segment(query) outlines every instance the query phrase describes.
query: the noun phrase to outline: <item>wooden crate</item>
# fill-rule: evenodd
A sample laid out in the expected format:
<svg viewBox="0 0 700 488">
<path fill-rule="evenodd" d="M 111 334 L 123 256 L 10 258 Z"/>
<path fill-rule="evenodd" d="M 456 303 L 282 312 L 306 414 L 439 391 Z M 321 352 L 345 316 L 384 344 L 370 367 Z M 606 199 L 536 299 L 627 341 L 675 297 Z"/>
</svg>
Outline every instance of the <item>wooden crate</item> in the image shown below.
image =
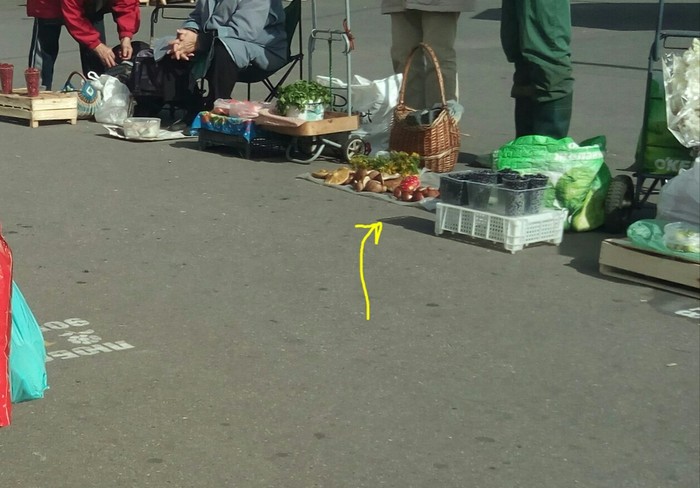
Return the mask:
<svg viewBox="0 0 700 488">
<path fill-rule="evenodd" d="M 656 251 L 636 246 L 627 239 L 607 239 L 602 242 L 599 260 L 599 265 L 601 274 L 640 283 L 653 287 L 696 298 L 700 298 L 700 264 L 656 252 Z"/>
<path fill-rule="evenodd" d="M 77 92 L 65 93 L 43 91 L 36 97 L 28 97 L 25 89 L 15 89 L 12 94 L 0 94 L 0 116 L 29 120 L 29 127 L 37 128 L 40 121 L 61 120 L 67 120 L 73 125 L 77 123 Z"/>
</svg>

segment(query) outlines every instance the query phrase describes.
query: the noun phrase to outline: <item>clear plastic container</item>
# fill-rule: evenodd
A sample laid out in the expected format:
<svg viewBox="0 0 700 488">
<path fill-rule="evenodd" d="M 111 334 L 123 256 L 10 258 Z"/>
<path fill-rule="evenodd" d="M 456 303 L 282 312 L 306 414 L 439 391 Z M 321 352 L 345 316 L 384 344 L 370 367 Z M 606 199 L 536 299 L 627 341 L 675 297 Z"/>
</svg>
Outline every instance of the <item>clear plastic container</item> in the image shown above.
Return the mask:
<svg viewBox="0 0 700 488">
<path fill-rule="evenodd" d="M 475 182 L 466 182 L 469 196 L 467 207 L 500 215 L 517 217 L 518 216 L 536 214 L 549 209 L 544 208 L 543 201 L 544 195 L 546 188 L 539 188 L 519 190 L 507 188 L 502 184 L 487 184 Z"/>
<path fill-rule="evenodd" d="M 467 171 L 465 172 L 456 172 L 440 175 L 440 200 L 444 203 L 458 205 L 468 205 L 468 196 L 467 181 L 472 171 Z"/>
<path fill-rule="evenodd" d="M 288 109 L 285 116 L 289 117 L 298 118 L 307 121 L 318 121 L 324 119 L 324 105 L 319 102 L 314 103 L 307 103 L 303 109 L 293 106 Z"/>
<path fill-rule="evenodd" d="M 664 235 L 663 239 L 666 247 L 671 250 L 677 252 L 700 253 L 700 226 L 694 225 L 690 223 L 682 222 L 676 222 L 664 225 Z"/>
<path fill-rule="evenodd" d="M 539 186 L 534 188 L 529 187 L 529 180 L 524 181 L 524 189 L 516 189 L 510 188 L 504 183 L 497 183 L 499 174 L 492 171 L 481 170 L 449 173 L 440 176 L 440 199 L 442 203 L 465 206 L 478 210 L 508 216 L 516 216 L 536 214 L 546 210 L 544 206 L 544 199 L 546 188 L 547 178 L 536 174 Z M 527 175 L 531 179 L 535 177 L 531 175 Z"/>
<path fill-rule="evenodd" d="M 131 117 L 125 119 L 123 123 L 123 130 L 126 138 L 135 139 L 153 139 L 159 136 L 161 120 L 159 118 L 137 117 Z"/>
</svg>

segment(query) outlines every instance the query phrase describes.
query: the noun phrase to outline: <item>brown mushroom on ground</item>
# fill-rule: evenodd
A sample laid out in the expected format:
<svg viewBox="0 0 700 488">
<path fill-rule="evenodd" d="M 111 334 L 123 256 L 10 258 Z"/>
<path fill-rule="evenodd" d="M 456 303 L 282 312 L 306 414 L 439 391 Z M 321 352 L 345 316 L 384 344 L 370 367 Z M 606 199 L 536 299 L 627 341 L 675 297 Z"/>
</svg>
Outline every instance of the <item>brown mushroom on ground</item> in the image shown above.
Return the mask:
<svg viewBox="0 0 700 488">
<path fill-rule="evenodd" d="M 364 168 L 361 168 L 357 170 L 356 169 L 354 177 L 356 181 L 362 180 L 369 174 L 368 170 Z"/>
<path fill-rule="evenodd" d="M 402 191 L 401 194 L 401 200 L 405 202 L 408 202 L 413 201 L 413 196 L 414 196 L 413 192 L 409 191 Z"/>
<path fill-rule="evenodd" d="M 431 198 L 439 197 L 440 193 L 438 189 L 430 187 L 429 186 L 426 192 L 426 197 L 433 197 Z"/>
<path fill-rule="evenodd" d="M 384 191 L 384 187 L 381 183 L 381 182 L 375 180 L 371 180 L 366 183 L 366 184 L 363 191 L 367 191 L 376 193 L 380 193 Z"/>
<path fill-rule="evenodd" d="M 351 177 L 350 173 L 350 169 L 343 167 L 344 168 L 339 168 L 335 170 L 331 173 L 325 178 L 325 184 L 334 185 L 340 185 L 345 184 L 346 181 Z"/>
<path fill-rule="evenodd" d="M 389 180 L 384 180 L 384 183 L 387 188 L 387 190 L 393 192 L 400 185 L 401 181 L 401 179 L 391 179 Z"/>
</svg>

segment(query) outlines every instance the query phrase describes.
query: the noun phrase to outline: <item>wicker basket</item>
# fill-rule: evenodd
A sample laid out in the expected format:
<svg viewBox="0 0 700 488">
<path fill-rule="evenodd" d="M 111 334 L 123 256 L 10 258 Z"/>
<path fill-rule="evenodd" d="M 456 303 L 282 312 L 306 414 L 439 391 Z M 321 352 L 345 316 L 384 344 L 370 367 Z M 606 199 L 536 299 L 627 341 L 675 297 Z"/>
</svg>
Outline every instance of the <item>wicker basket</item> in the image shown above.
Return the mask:
<svg viewBox="0 0 700 488">
<path fill-rule="evenodd" d="M 436 173 L 443 173 L 452 171 L 457 161 L 460 147 L 460 134 L 458 124 L 449 113 L 445 99 L 444 82 L 439 63 L 433 50 L 426 43 L 420 43 L 409 55 L 405 65 L 398 103 L 394 113 L 391 126 L 389 148 L 393 150 L 420 154 L 422 166 Z M 405 101 L 406 83 L 414 54 L 421 48 L 434 65 L 440 90 L 442 106 L 440 112 L 430 125 L 410 125 L 406 123 L 406 118 L 414 109 L 406 106 Z"/>
</svg>

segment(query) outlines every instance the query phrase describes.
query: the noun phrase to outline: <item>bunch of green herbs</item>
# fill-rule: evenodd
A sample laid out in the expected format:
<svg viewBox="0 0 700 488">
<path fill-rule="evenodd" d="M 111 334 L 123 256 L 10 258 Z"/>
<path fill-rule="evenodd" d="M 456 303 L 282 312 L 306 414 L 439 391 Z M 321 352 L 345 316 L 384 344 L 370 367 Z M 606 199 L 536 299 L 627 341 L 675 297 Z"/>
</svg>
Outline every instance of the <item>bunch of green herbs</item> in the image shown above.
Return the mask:
<svg viewBox="0 0 700 488">
<path fill-rule="evenodd" d="M 277 93 L 277 101 L 276 105 L 277 111 L 281 114 L 286 114 L 291 107 L 295 107 L 300 110 L 304 110 L 307 104 L 320 103 L 326 106 L 330 104 L 332 99 L 332 93 L 330 89 L 314 81 L 304 80 L 298 80 L 279 89 Z"/>
<path fill-rule="evenodd" d="M 364 155 L 356 155 L 351 158 L 350 165 L 356 170 L 360 169 L 375 170 L 385 174 L 399 174 L 403 176 L 419 174 L 420 156 L 416 153 L 409 154 L 405 152 L 397 151 L 392 151 L 387 155 L 379 155 L 371 157 Z"/>
</svg>

